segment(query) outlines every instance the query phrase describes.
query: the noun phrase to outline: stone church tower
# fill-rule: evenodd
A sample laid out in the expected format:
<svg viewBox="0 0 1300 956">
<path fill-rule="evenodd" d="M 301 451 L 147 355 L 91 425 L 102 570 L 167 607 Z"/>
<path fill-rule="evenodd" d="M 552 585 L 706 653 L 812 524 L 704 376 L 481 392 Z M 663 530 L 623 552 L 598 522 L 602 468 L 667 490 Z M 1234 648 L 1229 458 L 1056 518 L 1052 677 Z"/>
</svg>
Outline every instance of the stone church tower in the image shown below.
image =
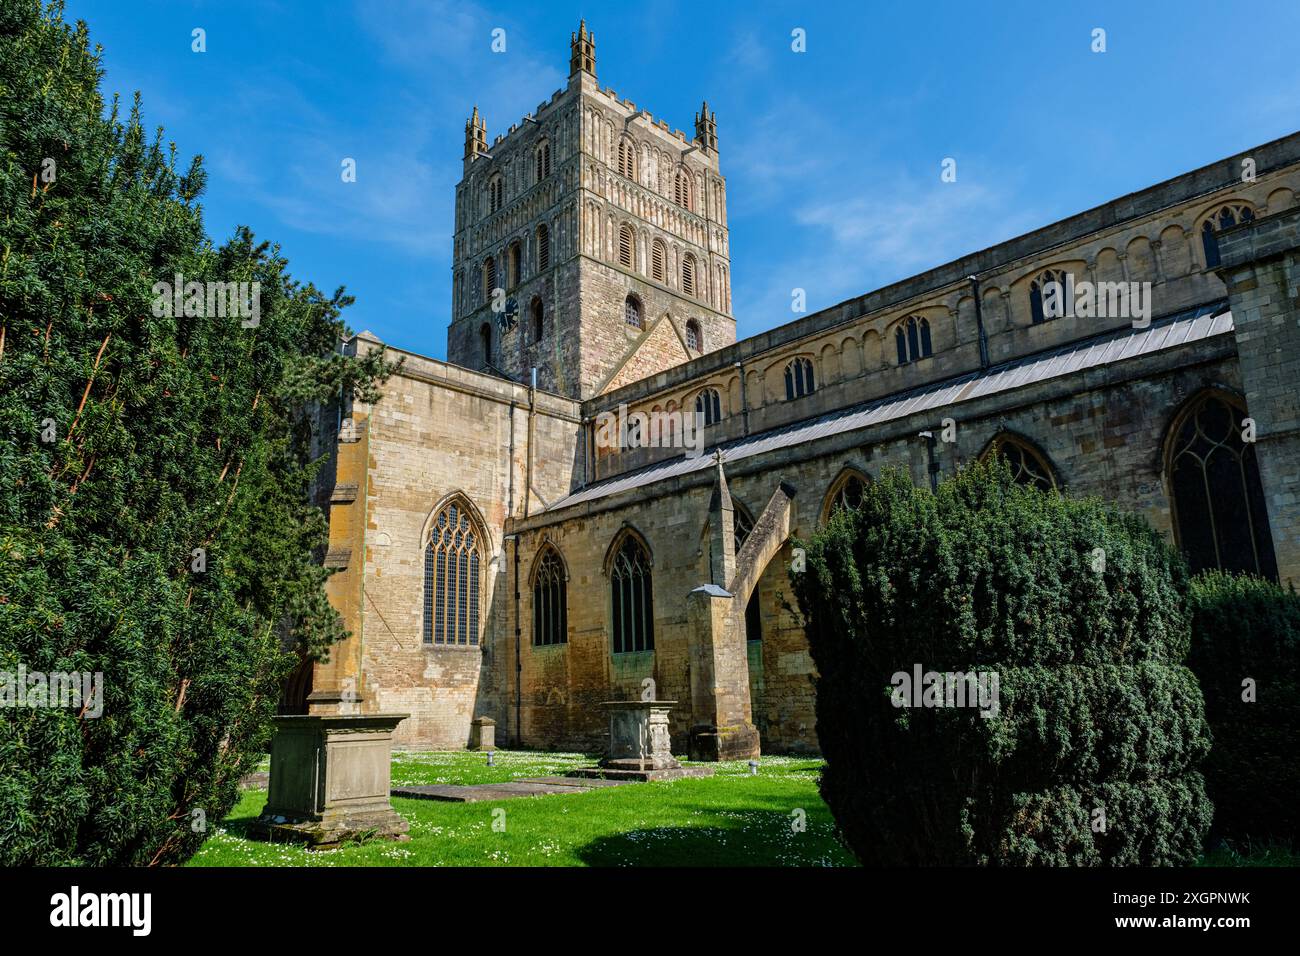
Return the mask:
<svg viewBox="0 0 1300 956">
<path fill-rule="evenodd" d="M 696 118 L 694 139 L 597 84 L 595 38 L 583 23 L 571 39 L 569 85 L 488 145 L 486 123 L 476 107 L 465 126 L 464 176 L 456 188 L 452 320 L 447 334 L 449 362 L 528 383 L 535 368 L 539 388 L 584 400 L 735 342 L 735 322 L 731 312 L 729 248 L 724 180 L 720 174 L 716 118 L 705 102 Z"/>
</svg>

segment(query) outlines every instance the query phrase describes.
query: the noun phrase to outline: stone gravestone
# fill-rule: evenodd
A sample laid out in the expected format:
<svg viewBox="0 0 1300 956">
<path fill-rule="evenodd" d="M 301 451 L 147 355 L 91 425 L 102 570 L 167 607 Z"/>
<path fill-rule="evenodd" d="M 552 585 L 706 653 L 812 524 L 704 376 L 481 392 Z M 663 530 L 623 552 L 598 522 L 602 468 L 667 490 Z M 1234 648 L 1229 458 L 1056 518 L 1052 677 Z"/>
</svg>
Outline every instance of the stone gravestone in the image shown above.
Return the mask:
<svg viewBox="0 0 1300 956">
<path fill-rule="evenodd" d="M 324 715 L 275 717 L 268 801 L 252 832 L 266 839 L 304 842 L 313 848 L 334 846 L 348 840 L 377 836 L 405 840 L 409 825 L 390 805 L 390 771 L 392 732 L 407 714 Z"/>
</svg>

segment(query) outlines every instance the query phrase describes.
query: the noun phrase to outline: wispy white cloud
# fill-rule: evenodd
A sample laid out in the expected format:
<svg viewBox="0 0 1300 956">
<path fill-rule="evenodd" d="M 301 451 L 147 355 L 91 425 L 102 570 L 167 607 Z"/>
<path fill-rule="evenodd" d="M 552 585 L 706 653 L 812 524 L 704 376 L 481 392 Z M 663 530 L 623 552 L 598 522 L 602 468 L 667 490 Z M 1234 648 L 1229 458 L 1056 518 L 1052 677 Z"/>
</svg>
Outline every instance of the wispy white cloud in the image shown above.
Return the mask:
<svg viewBox="0 0 1300 956">
<path fill-rule="evenodd" d="M 800 317 L 791 311 L 792 289 L 805 290 L 808 311 L 815 311 L 922 272 L 1044 224 L 1044 217 L 1017 195 L 1012 174 L 995 179 L 981 172 L 977 161 L 959 163 L 958 182 L 941 183 L 939 161 L 935 161 L 932 178 L 903 171 L 896 165 L 827 164 L 823 175 L 803 179 L 798 187 L 786 186 L 793 199 L 786 225 L 785 255 L 756 269 L 749 263 L 733 264 L 736 313 L 742 334 L 749 334 Z"/>
</svg>

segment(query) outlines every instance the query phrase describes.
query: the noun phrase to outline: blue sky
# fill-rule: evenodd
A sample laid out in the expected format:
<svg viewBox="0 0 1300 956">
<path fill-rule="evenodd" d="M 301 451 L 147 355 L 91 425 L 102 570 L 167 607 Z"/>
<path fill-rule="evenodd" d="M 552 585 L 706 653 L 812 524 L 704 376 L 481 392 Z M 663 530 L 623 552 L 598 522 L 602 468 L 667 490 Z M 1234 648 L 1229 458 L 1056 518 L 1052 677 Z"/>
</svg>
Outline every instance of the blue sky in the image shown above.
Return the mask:
<svg viewBox="0 0 1300 956">
<path fill-rule="evenodd" d="M 104 93 L 142 91 L 147 126 L 162 125 L 184 157 L 202 152 L 210 175 L 204 206 L 209 234 L 221 241 L 240 223 L 283 247 L 295 275 L 329 291 L 342 283 L 358 298 L 346 319 L 394 345 L 443 358 L 449 314 L 454 185 L 460 179 L 464 121 L 475 102 L 487 118 L 489 142 L 566 83 L 569 36 L 582 14 L 596 33 L 598 79 L 687 134 L 703 96 L 717 113 L 722 170 L 728 181 L 734 308 L 741 338 L 792 320 L 791 289 L 805 288 L 811 312 L 1300 128 L 1300 4 L 1255 2 L 1246 14 L 1213 2 L 949 3 L 756 4 L 751 2 L 557 3 L 448 3 L 426 0 L 67 0 L 67 19 L 85 19 L 104 50 Z M 358 181 L 342 183 L 340 162 L 355 157 Z M 940 182 L 941 163 L 957 160 L 957 182 Z M 191 30 L 206 30 L 207 52 L 193 53 Z M 1106 30 L 1106 53 L 1091 52 L 1093 29 Z M 791 51 L 793 29 L 806 30 L 807 52 Z M 490 50 L 495 28 L 506 30 L 506 53 Z"/>
</svg>

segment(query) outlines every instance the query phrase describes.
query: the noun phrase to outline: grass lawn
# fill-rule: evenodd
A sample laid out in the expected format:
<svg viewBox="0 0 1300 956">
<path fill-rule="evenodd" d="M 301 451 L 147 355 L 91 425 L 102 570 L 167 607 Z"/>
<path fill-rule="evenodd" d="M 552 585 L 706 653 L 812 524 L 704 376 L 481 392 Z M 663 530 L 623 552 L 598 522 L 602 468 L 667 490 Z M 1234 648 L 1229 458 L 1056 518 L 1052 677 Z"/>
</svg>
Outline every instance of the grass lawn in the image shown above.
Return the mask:
<svg viewBox="0 0 1300 956">
<path fill-rule="evenodd" d="M 395 798 L 392 806 L 411 823 L 409 843 L 376 840 L 328 852 L 250 840 L 245 833 L 266 802 L 266 790 L 248 790 L 188 865 L 211 866 L 851 866 L 856 861 L 834 838 L 832 816 L 817 792 L 818 759 L 763 757 L 758 776 L 751 777 L 744 762 L 715 764 L 716 776 L 606 788 L 576 793 L 463 804 Z M 393 784 L 477 784 L 556 774 L 595 762 L 590 755 L 497 751 L 491 768 L 484 754 L 468 752 L 394 753 L 392 768 Z M 493 830 L 493 810 L 505 810 L 504 831 Z"/>
</svg>

